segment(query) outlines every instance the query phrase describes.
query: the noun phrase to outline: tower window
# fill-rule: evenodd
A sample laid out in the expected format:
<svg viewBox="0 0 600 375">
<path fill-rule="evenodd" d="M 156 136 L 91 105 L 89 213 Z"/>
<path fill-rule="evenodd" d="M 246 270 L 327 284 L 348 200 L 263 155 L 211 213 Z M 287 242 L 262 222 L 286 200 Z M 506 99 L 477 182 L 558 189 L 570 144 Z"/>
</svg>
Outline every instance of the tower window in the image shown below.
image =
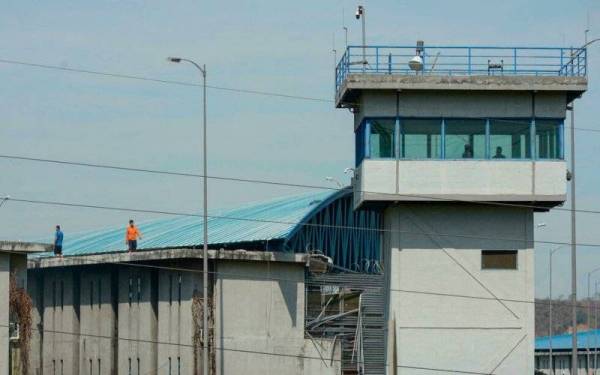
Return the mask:
<svg viewBox="0 0 600 375">
<path fill-rule="evenodd" d="M 541 120 L 536 120 L 535 126 L 536 132 L 536 154 L 538 159 L 561 159 L 561 150 L 562 122 L 557 120 Z"/>
<path fill-rule="evenodd" d="M 494 159 L 527 159 L 531 158 L 531 120 L 499 120 L 490 120 L 490 156 Z"/>
<path fill-rule="evenodd" d="M 482 269 L 495 269 L 502 270 L 517 269 L 517 264 L 518 254 L 517 250 L 482 250 Z"/>
<path fill-rule="evenodd" d="M 405 119 L 401 121 L 402 139 L 401 149 L 403 158 L 412 159 L 437 159 L 441 158 L 441 119 Z"/>
<path fill-rule="evenodd" d="M 369 137 L 369 156 L 372 158 L 395 158 L 395 119 L 382 119 L 380 120 L 371 120 L 368 127 L 370 132 Z"/>
<path fill-rule="evenodd" d="M 445 158 L 450 159 L 482 159 L 486 158 L 486 120 L 481 120 L 466 119 L 464 120 L 445 120 Z"/>
</svg>

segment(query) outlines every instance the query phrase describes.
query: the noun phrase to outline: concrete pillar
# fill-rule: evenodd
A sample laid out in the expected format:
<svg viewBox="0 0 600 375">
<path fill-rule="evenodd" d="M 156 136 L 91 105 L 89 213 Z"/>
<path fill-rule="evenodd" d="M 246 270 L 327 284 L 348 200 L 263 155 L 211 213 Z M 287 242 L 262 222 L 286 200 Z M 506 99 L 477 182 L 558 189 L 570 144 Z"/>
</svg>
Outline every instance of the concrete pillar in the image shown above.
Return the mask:
<svg viewBox="0 0 600 375">
<path fill-rule="evenodd" d="M 7 302 L 9 301 L 9 289 L 10 267 L 10 255 L 6 253 L 0 253 L 0 301 L 4 301 L 4 303 L 0 304 L 0 373 L 5 374 L 9 374 L 9 306 Z"/>
</svg>

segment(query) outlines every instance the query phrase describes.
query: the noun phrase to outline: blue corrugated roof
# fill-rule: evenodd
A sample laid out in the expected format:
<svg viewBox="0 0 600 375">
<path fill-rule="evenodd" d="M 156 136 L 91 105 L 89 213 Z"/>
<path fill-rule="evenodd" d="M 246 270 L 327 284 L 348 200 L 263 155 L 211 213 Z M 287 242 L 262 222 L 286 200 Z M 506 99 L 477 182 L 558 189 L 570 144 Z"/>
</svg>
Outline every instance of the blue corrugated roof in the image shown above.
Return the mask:
<svg viewBox="0 0 600 375">
<path fill-rule="evenodd" d="M 239 208 L 209 213 L 208 226 L 209 244 L 230 244 L 246 242 L 278 240 L 288 239 L 301 225 L 308 220 L 325 205 L 340 196 L 350 192 L 346 190 L 341 192 L 331 191 L 312 193 L 282 198 L 260 203 L 250 204 Z M 203 218 L 198 216 L 182 216 L 139 223 L 138 227 L 142 233 L 143 238 L 138 245 L 138 249 L 150 249 L 199 246 L 203 241 Z M 125 250 L 125 224 L 124 227 L 71 234 L 66 231 L 64 235 L 63 252 L 64 256 L 117 252 Z"/>
<path fill-rule="evenodd" d="M 577 333 L 577 337 L 578 349 L 583 349 L 598 347 L 600 346 L 600 330 L 589 330 L 587 331 L 582 331 Z M 552 346 L 553 350 L 571 350 L 572 346 L 572 334 L 562 334 L 558 335 L 552 336 Z M 544 337 L 538 337 L 535 341 L 535 350 L 549 350 L 550 344 L 550 340 L 548 336 Z"/>
</svg>

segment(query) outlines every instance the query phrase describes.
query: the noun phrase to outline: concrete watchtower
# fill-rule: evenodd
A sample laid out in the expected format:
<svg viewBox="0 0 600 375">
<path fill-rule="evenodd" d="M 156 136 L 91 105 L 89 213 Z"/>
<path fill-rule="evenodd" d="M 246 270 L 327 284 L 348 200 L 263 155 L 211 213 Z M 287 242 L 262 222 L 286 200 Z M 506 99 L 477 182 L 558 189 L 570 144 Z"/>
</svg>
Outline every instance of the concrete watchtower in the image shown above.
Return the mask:
<svg viewBox="0 0 600 375">
<path fill-rule="evenodd" d="M 378 206 L 384 208 L 383 263 L 388 282 L 387 316 L 390 323 L 387 339 L 387 373 L 392 374 L 428 374 L 427 368 L 440 371 L 506 374 L 530 374 L 534 372 L 534 306 L 514 300 L 534 300 L 533 211 L 547 210 L 566 201 L 567 168 L 564 158 L 564 121 L 568 104 L 587 89 L 585 49 L 552 48 L 458 47 L 428 47 L 420 43 L 416 46 L 350 46 L 336 68 L 336 106 L 353 110 L 356 141 L 356 169 L 353 183 L 355 208 Z"/>
</svg>

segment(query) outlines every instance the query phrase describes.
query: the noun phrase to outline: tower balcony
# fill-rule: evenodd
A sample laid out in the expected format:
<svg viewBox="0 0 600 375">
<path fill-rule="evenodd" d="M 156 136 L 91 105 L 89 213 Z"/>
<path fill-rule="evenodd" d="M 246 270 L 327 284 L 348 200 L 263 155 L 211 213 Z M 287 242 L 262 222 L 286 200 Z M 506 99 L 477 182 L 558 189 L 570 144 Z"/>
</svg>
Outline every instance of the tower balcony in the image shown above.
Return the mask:
<svg viewBox="0 0 600 375">
<path fill-rule="evenodd" d="M 361 90 L 457 90 L 566 92 L 569 102 L 587 89 L 587 50 L 583 48 L 535 47 L 449 46 L 445 47 L 417 45 L 413 46 L 348 46 L 336 68 L 336 107 L 354 107 Z"/>
<path fill-rule="evenodd" d="M 535 205 L 545 210 L 566 201 L 567 168 L 564 159 L 564 123 L 562 118 L 420 118 L 406 117 L 372 118 L 366 117 L 356 130 L 356 169 L 353 183 L 355 207 L 372 204 L 385 204 L 396 201 L 444 201 L 449 200 L 503 202 L 522 202 Z"/>
</svg>

